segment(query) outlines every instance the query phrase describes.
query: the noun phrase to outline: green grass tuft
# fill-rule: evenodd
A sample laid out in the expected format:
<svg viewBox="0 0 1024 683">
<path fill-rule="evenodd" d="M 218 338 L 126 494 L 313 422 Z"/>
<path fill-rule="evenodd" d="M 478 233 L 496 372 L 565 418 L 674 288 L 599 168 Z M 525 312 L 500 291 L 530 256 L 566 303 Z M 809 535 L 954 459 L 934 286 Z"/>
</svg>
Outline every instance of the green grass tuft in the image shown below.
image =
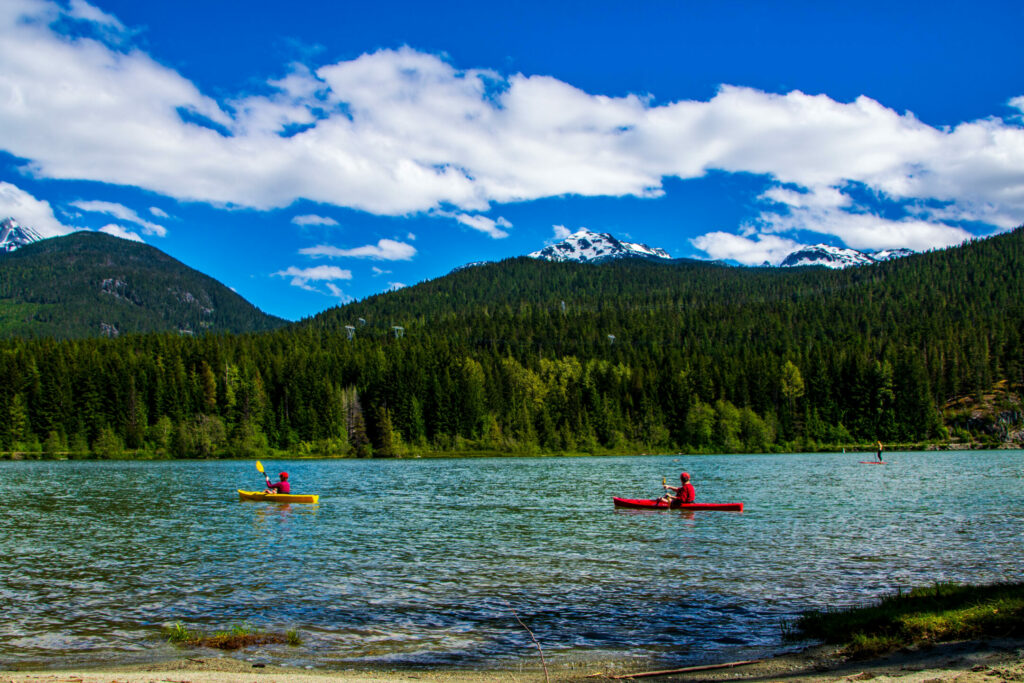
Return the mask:
<svg viewBox="0 0 1024 683">
<path fill-rule="evenodd" d="M 899 592 L 882 598 L 877 604 L 865 607 L 811 611 L 798 618 L 795 623 L 783 625 L 784 635 L 791 639 L 806 638 L 844 645 L 846 653 L 857 656 L 872 656 L 922 643 L 997 637 L 1024 637 L 1024 583 L 1003 583 L 979 586 L 969 586 L 952 583 L 937 583 L 930 587 L 916 588 L 907 593 Z"/>
<path fill-rule="evenodd" d="M 242 637 L 258 633 L 253 629 L 246 625 L 235 624 L 231 626 L 229 630 L 225 631 L 219 631 L 215 632 L 213 637 L 223 639 L 235 637 Z"/>
<path fill-rule="evenodd" d="M 180 622 L 175 623 L 163 626 L 163 635 L 167 638 L 168 642 L 177 644 L 186 643 L 197 639 L 202 636 L 197 632 L 191 631 Z"/>
<path fill-rule="evenodd" d="M 289 630 L 286 634 L 261 632 L 246 625 L 232 625 L 229 630 L 217 631 L 212 636 L 208 636 L 202 632 L 190 630 L 180 622 L 163 626 L 163 633 L 169 642 L 180 645 L 207 647 L 228 650 L 234 650 L 256 646 L 286 643 L 295 646 L 302 644 L 297 630 Z"/>
</svg>

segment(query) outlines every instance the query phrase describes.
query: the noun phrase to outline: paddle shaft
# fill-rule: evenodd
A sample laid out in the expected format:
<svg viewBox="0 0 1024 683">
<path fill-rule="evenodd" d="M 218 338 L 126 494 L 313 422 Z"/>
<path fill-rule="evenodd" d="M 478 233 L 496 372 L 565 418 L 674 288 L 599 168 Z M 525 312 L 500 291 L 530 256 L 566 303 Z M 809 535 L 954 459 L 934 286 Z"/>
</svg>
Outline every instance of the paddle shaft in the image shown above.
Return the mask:
<svg viewBox="0 0 1024 683">
<path fill-rule="evenodd" d="M 267 487 L 270 488 L 270 483 L 269 476 L 266 474 L 261 462 L 256 460 L 256 467 L 258 471 L 264 475 L 266 482 Z"/>
</svg>

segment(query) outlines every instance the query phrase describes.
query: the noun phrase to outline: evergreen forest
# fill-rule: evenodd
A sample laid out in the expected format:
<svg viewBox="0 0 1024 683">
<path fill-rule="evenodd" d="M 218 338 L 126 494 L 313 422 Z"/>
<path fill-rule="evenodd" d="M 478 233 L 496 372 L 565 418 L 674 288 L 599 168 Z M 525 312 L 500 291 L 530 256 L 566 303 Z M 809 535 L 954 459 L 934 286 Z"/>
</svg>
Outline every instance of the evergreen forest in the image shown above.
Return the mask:
<svg viewBox="0 0 1024 683">
<path fill-rule="evenodd" d="M 185 334 L 272 330 L 288 322 L 261 312 L 237 293 L 212 278 L 185 265 L 151 246 L 96 232 L 81 231 L 32 243 L 9 253 L 0 253 L 0 337 L 78 338 L 164 331 Z"/>
<path fill-rule="evenodd" d="M 295 455 L 389 457 L 417 454 L 529 454 L 669 452 L 759 452 L 864 447 L 875 441 L 913 446 L 992 438 L 994 420 L 1010 431 L 1020 428 L 1019 404 L 1011 400 L 986 422 L 957 411 L 958 400 L 989 394 L 997 386 L 1012 399 L 1024 384 L 1024 229 L 954 247 L 848 270 L 741 268 L 706 262 L 624 260 L 601 264 L 553 263 L 524 258 L 464 268 L 441 278 L 339 307 L 286 327 L 251 333 L 146 333 L 111 338 L 10 338 L 0 343 L 0 450 L 10 454 L 116 457 L 250 457 L 281 451 Z"/>
</svg>

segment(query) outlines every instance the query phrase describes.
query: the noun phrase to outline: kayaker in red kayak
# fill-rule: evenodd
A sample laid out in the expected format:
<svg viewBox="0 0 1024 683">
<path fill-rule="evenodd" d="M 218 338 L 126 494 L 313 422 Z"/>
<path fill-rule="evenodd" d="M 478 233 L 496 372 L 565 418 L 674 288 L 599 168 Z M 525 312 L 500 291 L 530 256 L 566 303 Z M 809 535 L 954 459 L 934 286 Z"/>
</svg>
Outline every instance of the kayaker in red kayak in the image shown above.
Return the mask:
<svg viewBox="0 0 1024 683">
<path fill-rule="evenodd" d="M 280 472 L 279 475 L 280 481 L 275 483 L 271 484 L 269 478 L 267 478 L 267 488 L 264 493 L 273 493 L 290 494 L 290 485 L 288 481 L 288 472 Z"/>
<path fill-rule="evenodd" d="M 693 486 L 690 482 L 690 475 L 686 472 L 682 472 L 680 476 L 681 484 L 679 487 L 673 487 L 663 483 L 663 488 L 672 492 L 671 494 L 667 494 L 660 499 L 670 504 L 693 503 L 695 500 L 695 490 Z"/>
</svg>

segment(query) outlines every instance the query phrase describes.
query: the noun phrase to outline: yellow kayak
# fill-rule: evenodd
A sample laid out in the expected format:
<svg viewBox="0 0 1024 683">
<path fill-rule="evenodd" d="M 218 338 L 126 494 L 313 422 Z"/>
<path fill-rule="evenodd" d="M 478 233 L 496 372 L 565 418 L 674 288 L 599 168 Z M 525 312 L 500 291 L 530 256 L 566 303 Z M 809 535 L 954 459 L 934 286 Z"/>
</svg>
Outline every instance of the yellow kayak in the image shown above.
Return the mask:
<svg viewBox="0 0 1024 683">
<path fill-rule="evenodd" d="M 281 503 L 293 503 L 316 504 L 320 496 L 316 495 L 285 494 L 238 490 L 239 500 L 263 501 Z"/>
</svg>

